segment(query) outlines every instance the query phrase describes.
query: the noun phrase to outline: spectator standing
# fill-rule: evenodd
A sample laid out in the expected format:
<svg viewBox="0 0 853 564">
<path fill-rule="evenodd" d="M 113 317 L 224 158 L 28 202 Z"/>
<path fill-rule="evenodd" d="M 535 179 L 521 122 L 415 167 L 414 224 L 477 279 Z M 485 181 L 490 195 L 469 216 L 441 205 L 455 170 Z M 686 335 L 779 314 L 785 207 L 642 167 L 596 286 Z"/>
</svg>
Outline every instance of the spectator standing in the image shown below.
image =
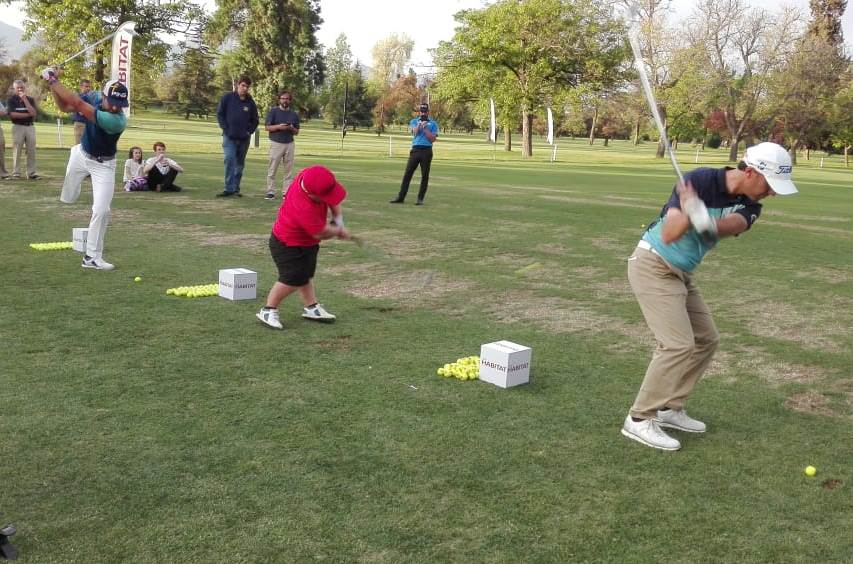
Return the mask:
<svg viewBox="0 0 853 564">
<path fill-rule="evenodd" d="M 0 124 L 0 178 L 4 179 L 8 179 L 10 176 L 7 170 L 5 162 L 5 149 L 6 145 L 5 141 L 5 137 L 2 126 Z M 0 101 L 0 117 L 8 116 L 7 108 Z"/>
<path fill-rule="evenodd" d="M 293 169 L 295 153 L 295 147 L 294 136 L 298 135 L 300 123 L 298 114 L 291 109 L 292 97 L 289 92 L 284 91 L 279 94 L 279 105 L 270 109 L 265 120 L 265 128 L 269 135 L 270 144 L 266 199 L 271 200 L 275 197 L 275 178 L 279 165 L 283 166 L 282 198 L 285 196 L 284 188 L 289 186 L 293 179 Z"/>
<path fill-rule="evenodd" d="M 36 139 L 34 121 L 37 114 L 34 99 L 26 94 L 26 84 L 21 80 L 15 80 L 13 84 L 15 94 L 8 99 L 7 105 L 10 118 L 13 124 L 12 128 L 13 140 L 13 178 L 21 178 L 20 158 L 24 145 L 27 150 L 27 176 L 30 180 L 39 178 L 36 172 Z"/>
<path fill-rule="evenodd" d="M 75 144 L 79 144 L 81 142 L 82 136 L 85 130 L 85 117 L 77 111 L 72 114 L 72 120 L 74 123 L 74 128 Z M 91 94 L 91 82 L 87 79 L 82 79 L 79 84 L 79 94 L 80 98 L 87 102 L 90 102 L 89 97 Z"/>
<path fill-rule="evenodd" d="M 393 204 L 403 203 L 409 188 L 410 182 L 417 167 L 420 166 L 421 174 L 420 188 L 415 205 L 423 205 L 428 186 L 431 163 L 433 155 L 432 146 L 438 135 L 439 128 L 437 123 L 429 117 L 429 105 L 424 103 L 419 106 L 419 117 L 410 120 L 410 129 L 413 136 L 412 147 L 398 196 L 389 202 Z"/>
<path fill-rule="evenodd" d="M 238 80 L 236 91 L 227 93 L 221 98 L 217 110 L 217 116 L 223 137 L 223 149 L 225 169 L 225 188 L 217 197 L 241 196 L 240 191 L 240 184 L 245 164 L 245 161 L 252 135 L 258 127 L 259 119 L 257 107 L 249 92 L 252 80 L 246 76 L 241 76 Z"/>
<path fill-rule="evenodd" d="M 146 161 L 143 170 L 143 174 L 147 176 L 149 189 L 157 192 L 168 191 L 178 192 L 183 189 L 173 182 L 177 174 L 184 171 L 181 165 L 166 155 L 166 147 L 164 143 L 159 141 L 154 143 L 153 148 L 155 155 Z"/>
</svg>

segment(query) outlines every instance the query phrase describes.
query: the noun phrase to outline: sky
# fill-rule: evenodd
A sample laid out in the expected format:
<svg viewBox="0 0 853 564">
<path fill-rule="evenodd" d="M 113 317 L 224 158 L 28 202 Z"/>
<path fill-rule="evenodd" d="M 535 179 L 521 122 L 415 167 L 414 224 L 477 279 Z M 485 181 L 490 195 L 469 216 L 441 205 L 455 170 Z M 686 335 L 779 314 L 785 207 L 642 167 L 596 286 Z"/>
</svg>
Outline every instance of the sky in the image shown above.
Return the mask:
<svg viewBox="0 0 853 564">
<path fill-rule="evenodd" d="M 427 50 L 437 46 L 440 41 L 452 38 L 455 26 L 453 14 L 464 9 L 476 9 L 488 4 L 488 0 L 430 0 L 426 2 L 406 2 L 398 0 L 370 0 L 363 2 L 351 0 L 320 0 L 322 23 L 317 35 L 319 42 L 326 47 L 333 46 L 337 37 L 343 32 L 355 58 L 365 65 L 370 66 L 372 61 L 371 49 L 377 41 L 393 33 L 408 35 L 415 42 L 411 63 L 417 72 L 431 72 L 427 66 L 432 61 Z M 8 24 L 22 27 L 23 14 L 18 1 L 9 6 L 0 5 L 0 19 Z M 843 17 L 843 33 L 849 49 L 853 53 L 853 7 L 849 6 Z M 690 0 L 673 0 L 671 5 L 674 10 L 674 19 L 678 20 L 690 15 L 694 2 Z M 748 5 L 778 12 L 780 0 L 745 0 Z M 796 6 L 808 16 L 808 0 L 782 0 L 786 4 Z M 214 0 L 201 0 L 211 11 L 215 5 Z"/>
</svg>

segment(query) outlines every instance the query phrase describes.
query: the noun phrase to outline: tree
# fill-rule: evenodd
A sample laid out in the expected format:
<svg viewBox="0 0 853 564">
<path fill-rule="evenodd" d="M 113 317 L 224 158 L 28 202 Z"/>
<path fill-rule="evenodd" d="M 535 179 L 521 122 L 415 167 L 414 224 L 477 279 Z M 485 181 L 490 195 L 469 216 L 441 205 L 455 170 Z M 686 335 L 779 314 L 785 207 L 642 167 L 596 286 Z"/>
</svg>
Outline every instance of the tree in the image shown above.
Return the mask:
<svg viewBox="0 0 853 564">
<path fill-rule="evenodd" d="M 762 104 L 767 102 L 766 96 L 768 79 L 789 60 L 796 42 L 791 40 L 799 37 L 799 13 L 788 7 L 777 15 L 744 6 L 742 0 L 700 0 L 690 22 L 689 35 L 693 40 L 697 61 L 707 74 L 707 86 L 704 90 L 710 94 L 712 105 L 723 110 L 731 143 L 729 161 L 737 161 L 739 143 L 749 132 L 746 127 L 762 109 Z M 763 118 L 767 124 L 774 118 L 775 109 L 765 108 Z"/>
<path fill-rule="evenodd" d="M 164 3 L 158 0 L 112 0 L 105 2 L 98 0 L 24 0 L 23 7 L 26 17 L 24 23 L 24 40 L 38 36 L 42 47 L 40 58 L 42 64 L 56 64 L 78 51 L 83 46 L 94 43 L 126 21 L 136 21 L 138 34 L 133 43 L 133 72 L 130 88 L 133 93 L 138 85 L 155 80 L 163 73 L 168 48 L 158 37 L 156 33 L 183 34 L 191 31 L 203 17 L 203 10 L 198 4 L 189 1 Z M 88 78 L 101 85 L 108 75 L 108 66 L 111 55 L 111 43 L 107 41 L 65 65 L 63 72 L 68 84 L 75 84 L 80 78 Z M 11 0 L 2 0 L 8 4 Z"/>
<path fill-rule="evenodd" d="M 440 70 L 435 82 L 453 83 L 442 90 L 455 90 L 466 98 L 473 95 L 483 98 L 488 94 L 495 98 L 498 105 L 520 114 L 522 129 L 522 152 L 526 157 L 532 154 L 531 126 L 534 112 L 559 89 L 574 86 L 586 80 L 608 85 L 617 79 L 617 72 L 626 55 L 621 26 L 610 15 L 606 5 L 592 0 L 502 0 L 479 10 L 465 10 L 454 15 L 459 25 L 451 42 L 442 42 L 435 54 Z"/>
<path fill-rule="evenodd" d="M 810 0 L 810 10 L 812 17 L 807 30 L 807 35 L 821 39 L 827 43 L 837 47 L 843 45 L 842 18 L 846 8 L 847 0 Z"/>
<path fill-rule="evenodd" d="M 177 110 L 184 114 L 185 119 L 189 119 L 192 113 L 202 118 L 214 112 L 218 102 L 218 92 L 214 84 L 215 75 L 212 66 L 212 57 L 202 49 L 191 48 L 184 51 L 181 62 L 175 69 L 176 80 Z"/>
<path fill-rule="evenodd" d="M 380 92 L 405 74 L 405 65 L 409 61 L 415 42 L 405 34 L 400 35 L 392 34 L 386 38 L 376 43 L 372 49 L 372 57 L 371 80 Z"/>
<path fill-rule="evenodd" d="M 373 109 L 374 123 L 380 133 L 384 131 L 385 125 L 407 123 L 411 118 L 413 110 L 422 98 L 417 85 L 417 77 L 412 73 L 397 79 L 378 99 Z"/>
<path fill-rule="evenodd" d="M 309 95 L 313 91 L 316 76 L 312 76 L 317 67 L 318 45 L 315 34 L 321 22 L 319 14 L 319 0 L 216 0 L 217 8 L 210 21 L 208 36 L 213 44 L 220 45 L 229 41 L 236 43 L 234 59 L 241 70 L 253 79 L 253 95 L 261 107 L 275 104 L 279 92 L 284 89 L 291 91 L 296 97 Z"/>
<path fill-rule="evenodd" d="M 832 125 L 831 142 L 835 147 L 843 149 L 845 160 L 845 166 L 849 168 L 849 153 L 850 149 L 853 145 L 853 72 L 848 68 L 845 74 L 844 83 L 844 87 L 839 90 L 835 97 L 830 118 L 830 122 Z"/>
</svg>

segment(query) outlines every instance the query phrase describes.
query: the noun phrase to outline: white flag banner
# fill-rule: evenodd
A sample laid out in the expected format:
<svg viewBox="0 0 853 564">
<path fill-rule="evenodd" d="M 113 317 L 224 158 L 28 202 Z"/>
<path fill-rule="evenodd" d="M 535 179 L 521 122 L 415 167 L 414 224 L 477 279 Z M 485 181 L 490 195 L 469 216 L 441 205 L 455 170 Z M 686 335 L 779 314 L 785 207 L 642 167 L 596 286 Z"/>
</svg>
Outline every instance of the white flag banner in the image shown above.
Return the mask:
<svg viewBox="0 0 853 564">
<path fill-rule="evenodd" d="M 496 126 L 495 109 L 494 100 L 490 97 L 490 125 L 489 138 L 493 144 L 496 142 Z"/>
<path fill-rule="evenodd" d="M 553 146 L 554 141 L 553 120 L 553 116 L 552 111 L 549 106 L 547 109 L 547 142 Z"/>
<path fill-rule="evenodd" d="M 135 22 L 129 21 L 121 24 L 113 37 L 110 77 L 111 80 L 118 80 L 124 84 L 128 89 L 128 107 L 124 109 L 125 115 L 129 115 L 131 95 L 130 89 L 131 75 L 131 59 L 132 39 L 135 34 Z"/>
</svg>

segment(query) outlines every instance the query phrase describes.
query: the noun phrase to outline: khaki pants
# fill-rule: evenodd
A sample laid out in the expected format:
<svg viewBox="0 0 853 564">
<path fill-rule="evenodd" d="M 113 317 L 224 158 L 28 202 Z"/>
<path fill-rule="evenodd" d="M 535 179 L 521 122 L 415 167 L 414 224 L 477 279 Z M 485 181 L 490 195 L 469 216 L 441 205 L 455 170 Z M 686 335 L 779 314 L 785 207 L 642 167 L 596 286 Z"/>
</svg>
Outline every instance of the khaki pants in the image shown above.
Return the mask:
<svg viewBox="0 0 853 564">
<path fill-rule="evenodd" d="M 0 127 L 0 177 L 7 177 L 8 174 L 5 162 L 5 146 L 6 148 L 5 137 L 2 127 Z"/>
<path fill-rule="evenodd" d="M 275 178 L 279 165 L 283 165 L 283 171 L 284 175 L 282 192 L 284 192 L 293 180 L 293 169 L 295 153 L 295 142 L 287 143 L 280 143 L 270 140 L 269 157 L 269 164 L 267 178 L 267 192 L 275 193 Z"/>
<path fill-rule="evenodd" d="M 13 176 L 20 176 L 20 159 L 23 146 L 26 145 L 27 151 L 27 177 L 36 175 L 36 146 L 35 125 L 24 125 L 12 124 L 13 142 Z"/>
<path fill-rule="evenodd" d="M 692 279 L 692 275 L 671 266 L 659 256 L 648 250 L 637 248 L 628 262 L 628 278 L 646 321 L 656 340 L 656 346 L 639 392 L 630 411 L 632 417 L 647 419 L 656 416 L 657 410 L 666 407 L 677 410 L 682 409 L 693 388 L 708 366 L 719 342 L 719 335 L 709 311 Z"/>
<path fill-rule="evenodd" d="M 75 144 L 80 144 L 85 130 L 85 122 L 74 122 L 74 128 Z"/>
</svg>

